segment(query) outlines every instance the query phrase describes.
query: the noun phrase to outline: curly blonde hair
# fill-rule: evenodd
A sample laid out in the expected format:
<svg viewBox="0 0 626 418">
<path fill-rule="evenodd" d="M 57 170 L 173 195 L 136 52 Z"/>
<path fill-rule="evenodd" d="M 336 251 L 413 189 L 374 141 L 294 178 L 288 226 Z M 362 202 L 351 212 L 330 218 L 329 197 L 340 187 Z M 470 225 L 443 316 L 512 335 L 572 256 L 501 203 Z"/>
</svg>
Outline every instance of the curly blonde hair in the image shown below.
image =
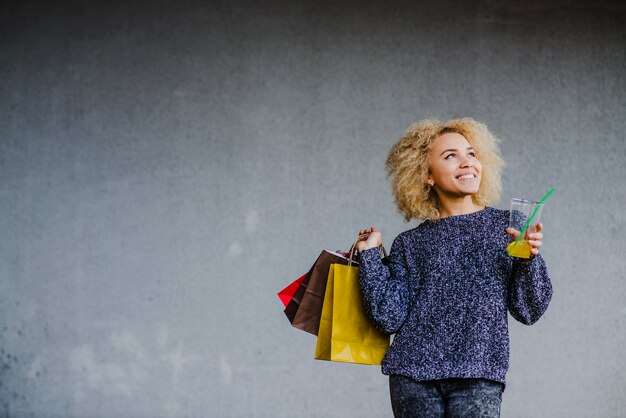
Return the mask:
<svg viewBox="0 0 626 418">
<path fill-rule="evenodd" d="M 499 202 L 501 187 L 501 172 L 505 162 L 500 158 L 499 144 L 500 140 L 493 135 L 484 124 L 478 122 L 471 118 L 459 118 L 443 123 L 437 120 L 422 120 L 411 125 L 400 139 L 391 149 L 386 161 L 387 174 L 391 181 L 392 189 L 397 207 L 407 222 L 414 218 L 424 220 L 435 220 L 440 218 L 438 194 L 426 183 L 429 173 L 429 166 L 428 162 L 429 152 L 436 138 L 445 133 L 458 133 L 465 137 L 476 152 L 476 156 L 482 166 L 482 177 L 478 192 L 471 197 L 476 205 L 491 205 Z"/>
</svg>

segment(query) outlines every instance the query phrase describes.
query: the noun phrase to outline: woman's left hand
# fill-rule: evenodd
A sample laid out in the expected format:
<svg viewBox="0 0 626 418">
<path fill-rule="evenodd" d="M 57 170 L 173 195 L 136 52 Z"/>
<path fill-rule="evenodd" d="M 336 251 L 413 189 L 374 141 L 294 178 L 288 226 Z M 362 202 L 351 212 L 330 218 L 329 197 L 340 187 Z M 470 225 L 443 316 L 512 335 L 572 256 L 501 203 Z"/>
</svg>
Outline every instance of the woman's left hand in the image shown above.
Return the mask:
<svg viewBox="0 0 626 418">
<path fill-rule="evenodd" d="M 541 232 L 543 228 L 541 223 L 539 223 L 533 228 L 528 228 L 524 235 L 525 235 L 524 240 L 525 238 L 531 247 L 531 253 L 533 257 L 539 253 L 539 249 L 542 245 L 541 241 L 543 237 L 543 233 Z M 505 229 L 514 239 L 518 239 L 517 238 L 520 232 L 513 228 L 509 227 Z"/>
</svg>

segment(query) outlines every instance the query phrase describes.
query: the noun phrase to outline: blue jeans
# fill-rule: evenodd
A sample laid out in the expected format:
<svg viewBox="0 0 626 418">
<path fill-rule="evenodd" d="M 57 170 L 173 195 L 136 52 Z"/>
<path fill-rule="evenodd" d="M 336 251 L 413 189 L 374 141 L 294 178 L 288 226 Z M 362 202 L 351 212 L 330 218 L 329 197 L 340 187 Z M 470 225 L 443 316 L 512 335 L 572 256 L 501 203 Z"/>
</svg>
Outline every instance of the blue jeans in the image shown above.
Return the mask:
<svg viewBox="0 0 626 418">
<path fill-rule="evenodd" d="M 457 418 L 484 417 L 492 418 L 500 416 L 500 407 L 504 384 L 493 380 L 469 378 L 459 378 L 425 381 L 419 382 L 407 377 L 398 375 L 391 375 L 389 379 L 392 408 L 395 418 L 418 418 L 453 417 Z"/>
</svg>

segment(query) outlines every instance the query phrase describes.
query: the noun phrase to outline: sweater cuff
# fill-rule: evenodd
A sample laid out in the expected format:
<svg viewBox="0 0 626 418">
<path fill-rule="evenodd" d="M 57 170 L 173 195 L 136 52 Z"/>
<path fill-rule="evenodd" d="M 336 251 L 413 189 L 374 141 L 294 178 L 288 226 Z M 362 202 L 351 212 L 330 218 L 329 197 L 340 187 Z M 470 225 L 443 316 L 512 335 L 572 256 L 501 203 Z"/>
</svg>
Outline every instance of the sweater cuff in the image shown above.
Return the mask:
<svg viewBox="0 0 626 418">
<path fill-rule="evenodd" d="M 374 247 L 359 253 L 359 259 L 360 265 L 364 267 L 371 265 L 375 263 L 380 263 L 381 261 L 380 251 L 379 247 Z"/>
</svg>

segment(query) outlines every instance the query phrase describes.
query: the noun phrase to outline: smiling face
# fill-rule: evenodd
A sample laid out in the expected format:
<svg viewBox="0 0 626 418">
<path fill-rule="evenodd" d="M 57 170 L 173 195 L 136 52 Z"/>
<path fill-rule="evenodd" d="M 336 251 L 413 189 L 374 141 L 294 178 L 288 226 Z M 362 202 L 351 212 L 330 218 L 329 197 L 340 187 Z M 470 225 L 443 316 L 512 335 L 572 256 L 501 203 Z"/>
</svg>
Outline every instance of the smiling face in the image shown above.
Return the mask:
<svg viewBox="0 0 626 418">
<path fill-rule="evenodd" d="M 465 197 L 477 193 L 480 185 L 482 170 L 482 166 L 476 157 L 476 153 L 464 136 L 458 133 L 445 133 L 436 138 L 429 153 L 429 166 L 430 172 L 428 180 L 440 198 L 452 198 Z"/>
</svg>

